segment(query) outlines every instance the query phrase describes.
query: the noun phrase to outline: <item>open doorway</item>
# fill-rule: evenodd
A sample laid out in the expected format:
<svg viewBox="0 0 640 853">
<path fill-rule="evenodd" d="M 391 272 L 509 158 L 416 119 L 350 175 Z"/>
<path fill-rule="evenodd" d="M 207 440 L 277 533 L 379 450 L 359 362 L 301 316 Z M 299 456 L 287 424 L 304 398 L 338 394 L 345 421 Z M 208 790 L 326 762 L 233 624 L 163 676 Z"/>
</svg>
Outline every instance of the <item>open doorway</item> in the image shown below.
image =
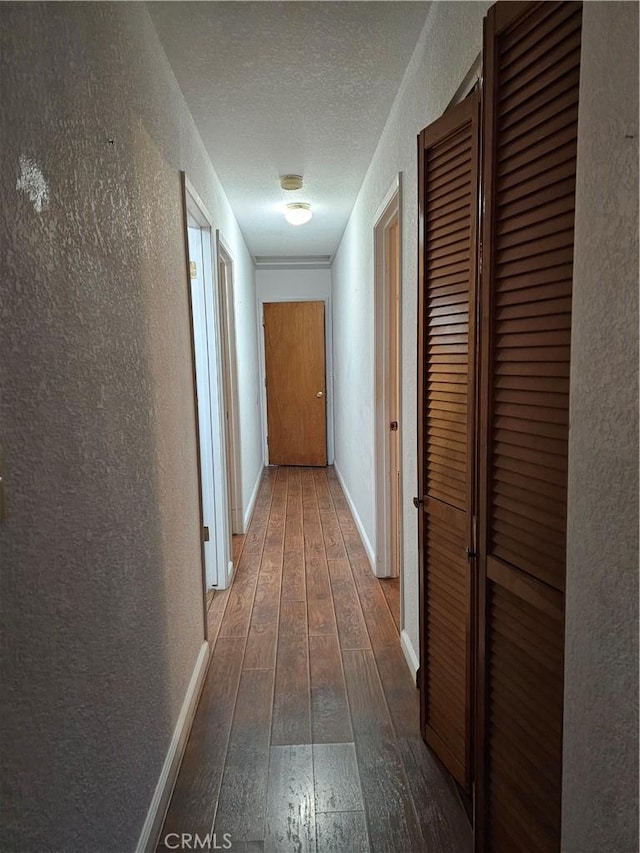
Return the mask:
<svg viewBox="0 0 640 853">
<path fill-rule="evenodd" d="M 400 610 L 400 596 L 402 553 L 401 468 L 401 328 L 401 228 L 400 221 L 401 185 L 399 175 L 381 205 L 375 220 L 374 236 L 375 256 L 375 337 L 376 359 L 375 388 L 376 414 L 376 556 L 375 574 L 380 578 L 396 578 L 394 597 L 397 596 L 397 609 Z"/>
<path fill-rule="evenodd" d="M 217 236 L 218 289 L 220 301 L 221 337 L 222 351 L 223 397 L 225 421 L 225 443 L 227 466 L 227 482 L 232 535 L 244 534 L 244 525 L 242 505 L 242 484 L 241 480 L 239 418 L 234 299 L 233 261 L 218 231 Z"/>
<path fill-rule="evenodd" d="M 204 579 L 206 592 L 227 587 L 231 576 L 231 531 L 226 469 L 225 425 L 219 309 L 214 273 L 215 269 L 211 218 L 196 192 L 184 177 L 184 196 L 188 271 L 197 417 L 197 427 L 201 505 L 201 532 L 204 568 Z"/>
</svg>

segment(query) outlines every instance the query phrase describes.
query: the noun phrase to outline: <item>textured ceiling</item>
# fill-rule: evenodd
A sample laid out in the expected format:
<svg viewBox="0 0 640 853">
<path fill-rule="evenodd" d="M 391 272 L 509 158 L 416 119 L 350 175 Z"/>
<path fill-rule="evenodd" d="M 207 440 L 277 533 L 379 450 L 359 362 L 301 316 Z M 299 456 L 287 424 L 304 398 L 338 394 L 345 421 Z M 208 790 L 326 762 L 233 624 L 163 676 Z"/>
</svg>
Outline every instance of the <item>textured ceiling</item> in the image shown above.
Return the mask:
<svg viewBox="0 0 640 853">
<path fill-rule="evenodd" d="M 159 2 L 147 4 L 167 56 L 251 250 L 256 256 L 333 255 L 425 20 L 429 3 L 394 2 Z M 310 201 L 314 216 L 310 223 L 297 227 L 286 224 L 281 212 L 286 201 Z M 304 175 L 304 189 L 288 194 L 279 188 L 279 175 L 293 172 Z"/>
</svg>

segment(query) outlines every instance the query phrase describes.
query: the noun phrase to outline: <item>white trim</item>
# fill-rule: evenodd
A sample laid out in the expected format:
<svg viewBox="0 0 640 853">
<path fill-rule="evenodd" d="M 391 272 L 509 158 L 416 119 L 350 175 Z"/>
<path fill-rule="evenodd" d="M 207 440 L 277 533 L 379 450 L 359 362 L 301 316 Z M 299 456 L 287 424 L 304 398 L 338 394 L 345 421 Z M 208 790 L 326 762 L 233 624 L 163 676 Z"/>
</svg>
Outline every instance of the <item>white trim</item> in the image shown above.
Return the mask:
<svg viewBox="0 0 640 853">
<path fill-rule="evenodd" d="M 391 538 L 392 522 L 391 470 L 392 462 L 389 444 L 389 421 L 396 418 L 399 424 L 398 448 L 400 475 L 400 495 L 402 495 L 402 439 L 404 428 L 402 417 L 402 315 L 400 319 L 398 334 L 398 362 L 399 380 L 397 413 L 390 400 L 390 384 L 388 360 L 390 316 L 386 268 L 387 262 L 385 247 L 387 231 L 393 221 L 398 221 L 398 289 L 400 296 L 399 309 L 402 313 L 403 266 L 402 261 L 402 176 L 400 172 L 395 178 L 375 216 L 373 233 L 374 251 L 374 313 L 375 367 L 373 381 L 373 398 L 375 402 L 374 436 L 375 456 L 375 490 L 376 560 L 375 573 L 377 577 L 393 577 L 393 551 Z M 401 499 L 397 508 L 397 522 L 399 531 L 403 530 Z M 402 543 L 397 556 L 398 572 L 402 577 Z"/>
<path fill-rule="evenodd" d="M 231 519 L 227 473 L 226 449 L 224 439 L 226 426 L 224 417 L 222 359 L 222 343 L 220 307 L 218 296 L 217 245 L 213 219 L 194 187 L 185 174 L 186 209 L 199 223 L 202 235 L 202 250 L 207 262 L 203 273 L 206 277 L 205 286 L 206 314 L 212 319 L 208 323 L 208 340 L 210 373 L 209 377 L 213 458 L 214 509 L 212 522 L 214 534 L 212 538 L 216 557 L 216 584 L 207 577 L 207 587 L 226 588 L 230 581 L 225 570 L 232 557 L 231 536 Z"/>
<path fill-rule="evenodd" d="M 264 464 L 259 470 L 256 482 L 249 503 L 244 511 L 243 526 L 243 532 L 246 533 L 248 528 L 258 495 L 260 484 L 261 484 L 264 470 Z"/>
<path fill-rule="evenodd" d="M 205 678 L 209 661 L 210 653 L 210 644 L 206 640 L 201 646 L 190 681 L 157 784 L 136 848 L 136 853 L 153 853 L 156 847 L 176 780 Z"/>
<path fill-rule="evenodd" d="M 352 515 L 364 546 L 373 572 L 374 571 L 375 561 L 375 553 L 363 525 L 352 498 L 347 488 L 341 473 L 335 462 L 334 469 L 338 480 L 340 484 L 350 509 Z"/>
<path fill-rule="evenodd" d="M 373 219 L 375 227 L 377 226 L 390 205 L 396 194 L 400 192 L 401 188 L 401 173 L 398 173 L 394 178 L 382 201 L 376 211 Z"/>
<path fill-rule="evenodd" d="M 320 256 L 255 256 L 255 265 L 256 269 L 298 269 L 305 268 L 318 269 L 331 267 L 331 255 L 322 255 Z"/>
<path fill-rule="evenodd" d="M 231 533 L 236 534 L 244 532 L 242 524 L 242 494 L 239 413 L 240 409 L 239 405 L 236 337 L 235 274 L 233 258 L 220 231 L 216 229 L 217 264 L 224 266 L 224 284 L 218 279 L 218 285 L 220 300 L 221 343 L 227 357 L 223 359 L 223 401 L 228 407 L 228 418 L 225 425 L 225 450 L 227 454 L 227 470 L 228 474 Z"/>
<path fill-rule="evenodd" d="M 413 676 L 414 683 L 416 679 L 419 666 L 419 659 L 414 649 L 408 634 L 406 630 L 402 630 L 400 636 L 401 647 L 407 664 Z"/>
</svg>

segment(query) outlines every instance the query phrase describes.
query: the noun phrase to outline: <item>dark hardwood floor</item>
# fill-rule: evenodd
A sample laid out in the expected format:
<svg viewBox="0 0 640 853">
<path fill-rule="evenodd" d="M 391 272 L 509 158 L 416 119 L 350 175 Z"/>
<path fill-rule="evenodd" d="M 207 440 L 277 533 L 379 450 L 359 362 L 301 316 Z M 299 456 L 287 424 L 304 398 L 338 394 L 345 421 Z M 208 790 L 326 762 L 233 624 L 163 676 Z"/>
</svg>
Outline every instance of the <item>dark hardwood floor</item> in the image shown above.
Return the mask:
<svg viewBox="0 0 640 853">
<path fill-rule="evenodd" d="M 213 647 L 210 667 L 157 850 L 170 849 L 162 842 L 169 833 L 205 836 L 214 831 L 219 848 L 230 837 L 233 851 L 263 851 L 267 853 L 358 853 L 369 850 L 390 853 L 464 853 L 471 850 L 471 829 L 451 781 L 420 738 L 418 696 L 399 643 L 399 581 L 376 580 L 333 469 L 266 468 L 250 527 L 245 537 L 234 537 L 234 551 L 239 560 L 232 588 L 213 595 L 208 610 L 209 639 Z"/>
</svg>

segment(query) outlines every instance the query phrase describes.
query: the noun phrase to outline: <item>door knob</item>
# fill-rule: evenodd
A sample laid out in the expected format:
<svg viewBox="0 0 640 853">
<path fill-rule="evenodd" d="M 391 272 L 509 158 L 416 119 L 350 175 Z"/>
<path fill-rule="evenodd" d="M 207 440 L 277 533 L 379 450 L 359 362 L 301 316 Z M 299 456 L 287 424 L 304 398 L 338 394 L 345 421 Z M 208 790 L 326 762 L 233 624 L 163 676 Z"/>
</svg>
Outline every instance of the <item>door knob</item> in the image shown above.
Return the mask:
<svg viewBox="0 0 640 853">
<path fill-rule="evenodd" d="M 323 397 L 323 391 L 318 391 L 316 395 L 318 399 Z"/>
</svg>

